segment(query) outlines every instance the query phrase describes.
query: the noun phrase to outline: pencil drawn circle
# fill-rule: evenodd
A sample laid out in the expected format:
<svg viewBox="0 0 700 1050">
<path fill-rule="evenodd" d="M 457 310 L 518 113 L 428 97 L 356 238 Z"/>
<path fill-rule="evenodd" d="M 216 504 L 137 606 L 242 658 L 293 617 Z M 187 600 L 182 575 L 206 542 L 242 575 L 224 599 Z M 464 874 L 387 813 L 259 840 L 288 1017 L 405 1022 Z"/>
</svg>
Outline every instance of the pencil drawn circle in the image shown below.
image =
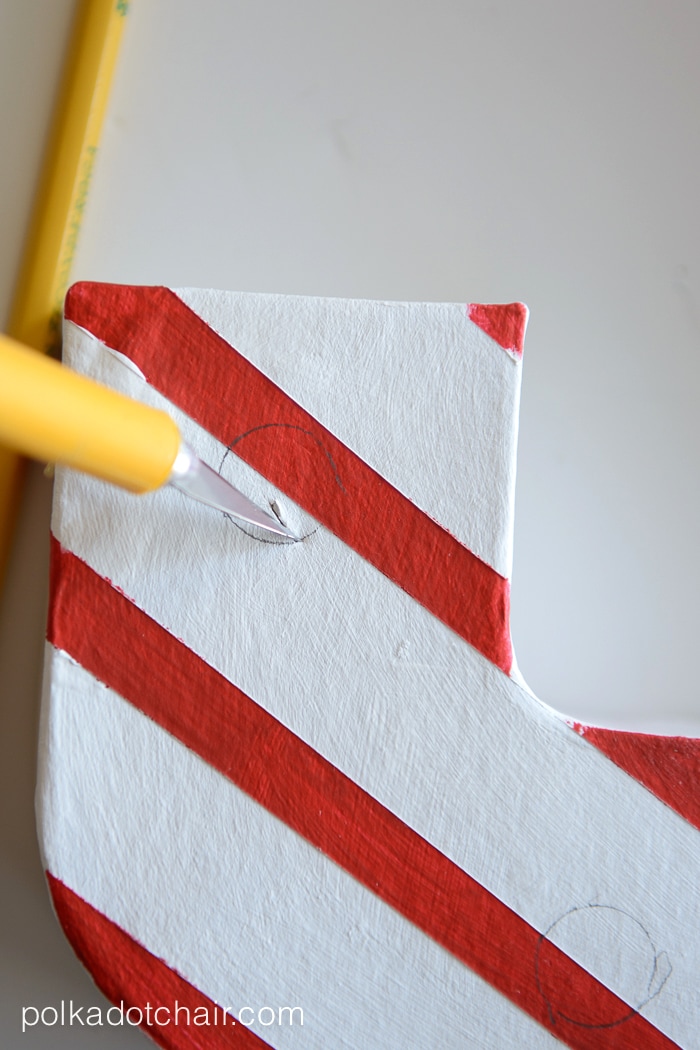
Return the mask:
<svg viewBox="0 0 700 1050">
<path fill-rule="evenodd" d="M 619 908 L 607 905 L 591 904 L 571 909 L 552 923 L 539 939 L 535 959 L 535 975 L 538 989 L 545 1002 L 552 1025 L 562 1021 L 586 1028 L 612 1028 L 629 1020 L 662 991 L 672 969 L 665 952 L 658 952 L 647 929 L 638 919 Z M 560 951 L 573 959 L 594 978 L 590 981 L 571 980 L 570 974 L 561 975 Z M 601 985 L 615 990 L 616 994 L 601 995 Z"/>
<path fill-rule="evenodd" d="M 307 540 L 317 532 L 320 526 L 310 515 L 294 505 L 294 521 L 283 520 L 280 516 L 280 507 L 286 507 L 290 502 L 289 498 L 260 475 L 256 475 L 262 483 L 256 500 L 279 520 L 298 534 L 297 539 L 289 539 L 267 533 L 253 525 L 236 519 L 228 514 L 223 515 L 237 528 L 259 542 L 285 546 Z M 295 441 L 302 437 L 316 455 L 318 470 L 330 471 L 334 483 L 341 492 L 345 491 L 332 455 L 321 440 L 311 431 L 293 424 L 277 423 L 264 423 L 250 429 L 234 438 L 229 444 L 219 464 L 219 473 L 221 474 L 230 453 L 246 439 L 269 432 L 272 437 L 273 432 L 289 431 L 287 445 L 291 451 Z M 255 499 L 250 492 L 245 493 Z"/>
</svg>

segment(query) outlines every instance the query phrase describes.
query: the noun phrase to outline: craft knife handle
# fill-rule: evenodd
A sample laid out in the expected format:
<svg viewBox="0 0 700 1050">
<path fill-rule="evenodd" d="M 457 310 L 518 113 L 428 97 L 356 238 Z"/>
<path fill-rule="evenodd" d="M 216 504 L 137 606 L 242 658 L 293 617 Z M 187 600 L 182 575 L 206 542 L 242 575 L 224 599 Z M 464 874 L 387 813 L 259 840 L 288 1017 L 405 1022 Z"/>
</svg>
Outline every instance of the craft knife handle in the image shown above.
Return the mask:
<svg viewBox="0 0 700 1050">
<path fill-rule="evenodd" d="M 100 478 L 136 493 L 150 492 L 167 482 L 181 445 L 178 427 L 166 413 L 131 399 L 72 371 L 60 364 L 0 334 L 0 443 L 38 460 L 66 465 Z"/>
</svg>

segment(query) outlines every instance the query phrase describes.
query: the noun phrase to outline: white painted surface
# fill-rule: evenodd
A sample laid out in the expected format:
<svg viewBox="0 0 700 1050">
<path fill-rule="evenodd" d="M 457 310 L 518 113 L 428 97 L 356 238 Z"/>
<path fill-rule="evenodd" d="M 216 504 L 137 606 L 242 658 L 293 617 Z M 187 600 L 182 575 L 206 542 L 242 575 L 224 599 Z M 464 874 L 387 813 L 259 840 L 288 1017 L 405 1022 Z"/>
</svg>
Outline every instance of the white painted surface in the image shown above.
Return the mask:
<svg viewBox="0 0 700 1050">
<path fill-rule="evenodd" d="M 700 834 L 578 736 L 569 727 L 328 531 L 321 528 L 300 545 L 261 544 L 219 516 L 165 491 L 137 499 L 67 470 L 57 473 L 53 531 L 61 543 L 128 595 L 136 604 L 542 933 L 572 910 L 594 903 L 610 906 L 623 942 L 632 934 L 621 914 L 631 916 L 665 952 L 674 972 L 668 986 L 645 1007 L 643 1014 L 681 1045 L 690 1047 L 700 1018 L 696 977 L 700 969 L 700 911 L 694 873 L 700 869 Z M 337 382 L 328 381 L 308 347 L 305 325 L 292 337 L 298 303 L 276 303 L 279 321 L 288 315 L 286 354 L 295 360 L 294 374 L 305 392 L 304 401 L 322 403 L 329 423 L 338 418 L 340 433 L 365 377 L 362 357 L 327 363 Z M 64 349 L 71 366 L 173 414 L 188 444 L 213 465 L 223 462 L 226 449 L 155 393 L 93 338 L 70 325 Z M 600 932 L 589 919 L 559 927 L 568 953 L 636 1007 L 643 999 L 623 954 L 617 970 L 600 946 Z M 231 455 L 228 477 L 265 505 L 279 492 Z M 431 455 L 420 456 L 433 425 L 415 426 L 413 480 L 420 492 L 429 492 L 434 467 Z M 69 734 L 62 736 L 62 753 L 42 754 L 53 770 L 48 783 L 74 779 L 85 759 L 75 760 Z M 71 820 L 57 863 L 73 863 L 71 887 L 83 893 L 83 849 L 76 864 L 67 857 L 74 835 Z M 377 444 L 391 446 L 405 422 L 394 415 L 376 421 Z M 334 336 L 341 346 L 357 342 L 352 311 L 336 317 Z M 327 313 L 326 302 L 306 303 L 307 326 L 314 331 L 313 312 Z M 446 341 L 444 356 L 461 355 L 461 340 Z M 235 295 L 229 306 L 234 317 L 246 312 Z M 211 811 L 208 799 L 198 811 L 203 824 Z M 389 337 L 384 352 L 390 361 L 394 347 Z M 481 424 L 489 427 L 487 398 Z M 206 551 L 192 564 L 191 549 Z M 420 374 L 420 354 L 409 364 Z M 468 373 L 464 401 L 471 403 Z M 460 507 L 466 516 L 467 492 Z"/>
<path fill-rule="evenodd" d="M 308 412 L 421 509 L 440 522 L 475 554 L 506 578 L 511 577 L 515 477 L 521 362 L 497 345 L 467 318 L 466 303 L 415 304 L 243 294 L 181 289 L 180 298 Z"/>
<path fill-rule="evenodd" d="M 41 807 L 46 864 L 57 876 L 215 1001 L 238 1009 L 248 1004 L 302 1005 L 305 1025 L 252 1029 L 279 1050 L 374 1047 L 383 1050 L 439 1045 L 456 1050 L 472 1045 L 489 1050 L 515 1045 L 554 1050 L 558 1041 L 316 849 L 62 653 L 51 649 L 52 707 L 43 736 L 52 756 Z M 70 776 L 64 762 L 71 755 Z"/>
</svg>

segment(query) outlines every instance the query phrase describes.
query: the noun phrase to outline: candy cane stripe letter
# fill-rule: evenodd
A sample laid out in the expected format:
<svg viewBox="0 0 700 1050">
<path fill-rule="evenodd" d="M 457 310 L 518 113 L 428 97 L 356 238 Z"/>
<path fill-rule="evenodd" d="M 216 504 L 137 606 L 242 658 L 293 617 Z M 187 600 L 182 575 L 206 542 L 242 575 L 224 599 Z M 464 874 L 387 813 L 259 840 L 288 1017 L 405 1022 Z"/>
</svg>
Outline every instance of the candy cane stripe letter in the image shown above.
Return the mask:
<svg viewBox="0 0 700 1050">
<path fill-rule="evenodd" d="M 39 824 L 48 883 L 57 914 L 78 955 L 112 1002 L 144 1011 L 142 1026 L 161 1047 L 402 1050 L 406 1047 L 657 1050 L 700 1047 L 700 754 L 696 740 L 645 736 L 572 723 L 535 698 L 519 676 L 511 645 L 509 614 L 518 405 L 527 309 L 521 305 L 387 303 L 82 283 L 67 297 L 64 345 L 69 366 L 172 414 L 188 445 L 257 503 L 274 509 L 300 540 L 276 542 L 165 489 L 137 498 L 70 471 L 57 471 L 53 521 L 51 589 L 40 755 Z M 171 1022 L 176 1001 L 190 1012 L 180 1025 Z"/>
</svg>

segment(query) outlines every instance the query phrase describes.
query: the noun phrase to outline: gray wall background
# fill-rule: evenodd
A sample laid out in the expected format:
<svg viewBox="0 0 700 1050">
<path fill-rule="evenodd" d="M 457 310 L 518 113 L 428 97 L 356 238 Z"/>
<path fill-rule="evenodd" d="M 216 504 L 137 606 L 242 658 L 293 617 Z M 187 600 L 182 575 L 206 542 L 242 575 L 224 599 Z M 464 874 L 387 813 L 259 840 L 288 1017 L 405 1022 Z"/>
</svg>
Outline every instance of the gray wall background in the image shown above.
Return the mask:
<svg viewBox="0 0 700 1050">
<path fill-rule="evenodd" d="M 357 0 L 353 3 L 277 0 L 133 0 L 79 252 L 75 278 L 373 298 L 499 302 L 521 299 L 531 307 L 522 399 L 513 592 L 513 635 L 521 671 L 540 698 L 578 719 L 620 727 L 700 734 L 700 698 L 696 681 L 699 588 L 698 397 L 700 382 L 699 66 L 700 8 L 693 0 L 529 0 Z M 19 1035 L 20 1005 L 102 1001 L 68 948 L 50 913 L 36 848 L 32 805 L 45 595 L 50 484 L 32 468 L 0 619 L 1 796 L 0 1043 L 8 1047 L 132 1047 L 150 1045 L 138 1032 L 39 1029 Z M 40 154 L 73 6 L 71 0 L 3 0 L 0 4 L 0 318 L 6 317 Z"/>
</svg>

